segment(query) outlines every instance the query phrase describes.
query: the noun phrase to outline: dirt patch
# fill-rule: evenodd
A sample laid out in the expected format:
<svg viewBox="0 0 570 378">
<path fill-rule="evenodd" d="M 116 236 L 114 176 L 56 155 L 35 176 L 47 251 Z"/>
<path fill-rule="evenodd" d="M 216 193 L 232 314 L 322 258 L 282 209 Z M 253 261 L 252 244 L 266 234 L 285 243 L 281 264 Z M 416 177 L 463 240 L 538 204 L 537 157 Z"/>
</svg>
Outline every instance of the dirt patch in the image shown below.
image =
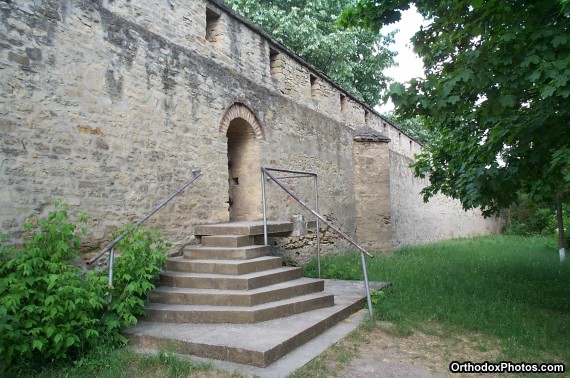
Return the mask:
<svg viewBox="0 0 570 378">
<path fill-rule="evenodd" d="M 435 326 L 426 327 L 423 332 L 417 331 L 408 336 L 398 335 L 395 329 L 384 323 L 359 332 L 353 337 L 349 337 L 341 341 L 332 352 L 321 356 L 320 371 L 314 376 L 357 377 L 447 377 L 452 376 L 456 377 L 467 376 L 472 377 L 483 376 L 478 374 L 461 375 L 453 374 L 449 371 L 449 364 L 453 361 L 470 361 L 475 362 L 496 361 L 499 355 L 499 349 L 496 341 L 489 340 L 477 334 L 463 335 L 447 335 Z M 494 376 L 486 373 L 485 377 Z"/>
</svg>

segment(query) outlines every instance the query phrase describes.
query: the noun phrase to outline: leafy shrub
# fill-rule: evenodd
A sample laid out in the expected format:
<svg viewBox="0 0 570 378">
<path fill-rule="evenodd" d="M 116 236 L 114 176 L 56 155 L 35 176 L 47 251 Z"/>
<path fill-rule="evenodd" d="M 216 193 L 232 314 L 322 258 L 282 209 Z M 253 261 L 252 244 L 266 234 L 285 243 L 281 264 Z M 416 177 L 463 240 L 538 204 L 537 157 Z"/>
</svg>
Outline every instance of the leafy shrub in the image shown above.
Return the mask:
<svg viewBox="0 0 570 378">
<path fill-rule="evenodd" d="M 509 235 L 530 236 L 539 236 L 539 235 L 551 237 L 553 240 L 550 246 L 557 248 L 558 228 L 555 206 L 534 203 L 524 194 L 519 196 L 519 203 L 513 206 L 509 209 L 510 223 L 506 228 L 504 233 Z M 565 240 L 566 246 L 569 246 L 570 238 L 570 205 L 564 203 L 563 208 L 563 221 L 565 232 Z"/>
<path fill-rule="evenodd" d="M 544 234 L 549 234 L 556 230 L 556 225 L 553 231 L 548 229 L 554 220 L 554 224 L 556 224 L 556 211 L 553 206 L 542 204 L 536 204 L 526 195 L 520 194 L 518 204 L 512 206 L 509 210 L 510 223 L 505 230 L 505 234 L 524 236 L 534 236 Z"/>
<path fill-rule="evenodd" d="M 111 293 L 112 300 L 104 317 L 105 323 L 108 331 L 115 330 L 137 324 L 137 316 L 143 316 L 147 293 L 154 288 L 159 271 L 163 268 L 167 258 L 166 252 L 170 245 L 157 230 L 151 230 L 143 226 L 136 229 L 126 228 L 120 232 L 128 232 L 128 235 L 117 244 L 116 248 L 120 254 L 120 258 L 116 258 L 114 268 L 113 287 Z M 107 285 L 108 281 L 107 275 L 100 275 L 99 281 Z"/>
<path fill-rule="evenodd" d="M 69 218 L 66 206 L 57 203 L 46 219 L 32 218 L 32 222 L 24 225 L 24 229 L 34 235 L 20 247 L 0 246 L 0 365 L 7 369 L 14 365 L 33 363 L 40 365 L 45 362 L 77 357 L 100 342 L 101 338 L 118 342 L 123 341 L 124 337 L 120 335 L 120 328 L 137 323 L 136 316 L 142 315 L 147 292 L 154 288 L 153 281 L 166 260 L 164 252 L 168 245 L 158 233 L 143 229 L 135 230 L 117 246 L 122 256 L 116 260 L 114 288 L 108 288 L 107 273 L 104 269 L 84 273 L 70 261 L 78 256 L 81 240 L 77 234 L 78 228 Z M 79 223 L 85 223 L 85 215 L 78 218 Z M 110 304 L 108 293 L 113 294 Z M 85 227 L 80 230 L 85 234 Z"/>
<path fill-rule="evenodd" d="M 81 241 L 76 234 L 76 226 L 68 221 L 68 215 L 66 209 L 60 207 L 48 215 L 47 219 L 33 219 L 36 226 L 30 223 L 23 227 L 28 231 L 36 230 L 33 238 L 25 243 L 22 248 L 0 247 L 0 336 L 0 352 L 3 362 L 9 365 L 16 358 L 27 360 L 34 360 L 38 358 L 55 359 L 66 357 L 71 349 L 77 350 L 94 340 L 98 335 L 98 320 L 96 315 L 104 307 L 104 299 L 90 289 L 90 285 L 79 269 L 66 263 L 76 255 Z"/>
</svg>

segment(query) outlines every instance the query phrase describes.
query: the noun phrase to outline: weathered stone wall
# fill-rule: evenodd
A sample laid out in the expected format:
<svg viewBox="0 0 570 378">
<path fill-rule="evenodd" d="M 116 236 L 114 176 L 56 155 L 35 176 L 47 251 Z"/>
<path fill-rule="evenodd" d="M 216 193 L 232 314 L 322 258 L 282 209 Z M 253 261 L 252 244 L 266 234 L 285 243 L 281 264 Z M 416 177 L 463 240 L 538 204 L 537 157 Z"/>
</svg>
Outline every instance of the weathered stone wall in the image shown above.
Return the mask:
<svg viewBox="0 0 570 378">
<path fill-rule="evenodd" d="M 438 194 L 427 203 L 424 203 L 420 192 L 428 183 L 427 181 L 414 177 L 409 165 L 413 160 L 396 152 L 390 151 L 390 176 L 392 211 L 392 243 L 394 248 L 409 245 L 432 242 L 445 239 L 495 233 L 500 233 L 503 223 L 500 219 L 492 218 L 484 219 L 478 211 L 463 211 L 460 202 Z"/>
<path fill-rule="evenodd" d="M 0 57 L 2 160 L 0 180 L 1 231 L 14 232 L 32 210 L 42 211 L 52 199 L 64 199 L 75 209 L 84 209 L 91 218 L 89 239 L 93 247 L 101 246 L 116 228 L 143 215 L 190 177 L 189 166 L 200 167 L 205 175 L 153 219 L 178 245 L 191 240 L 192 224 L 228 221 L 228 191 L 227 136 L 218 130 L 226 110 L 235 102 L 244 104 L 258 116 L 265 136 L 260 143 L 261 164 L 315 171 L 319 173 L 322 212 L 335 219 L 348 232 L 354 233 L 354 208 L 352 182 L 352 130 L 343 122 L 350 116 L 341 114 L 339 103 L 326 104 L 327 93 L 337 90 L 324 80 L 319 87 L 323 101 L 311 100 L 309 69 L 282 52 L 283 80 L 270 75 L 270 42 L 212 4 L 207 5 L 220 14 L 218 41 L 206 41 L 206 2 L 198 1 L 113 1 L 108 8 L 86 1 L 45 1 L 33 3 L 18 1 L 0 3 L 2 51 Z M 270 194 L 269 218 L 283 219 L 302 212 L 282 193 Z M 292 88 L 289 94 L 281 93 L 284 86 Z"/>
<path fill-rule="evenodd" d="M 356 141 L 354 151 L 355 173 L 356 234 L 357 241 L 360 245 L 373 251 L 388 252 L 392 249 L 391 237 L 392 233 L 391 217 L 389 151 L 387 140 L 379 141 Z"/>
<path fill-rule="evenodd" d="M 320 211 L 353 237 L 363 224 L 371 225 L 380 213 L 389 220 L 386 209 L 371 212 L 366 220 L 365 203 L 355 199 L 371 191 L 355 166 L 355 157 L 377 158 L 354 144 L 354 129 L 364 124 L 391 137 L 389 149 L 411 158 L 421 147 L 386 120 L 257 29 L 214 2 L 203 0 L 103 0 L 99 2 L 80 0 L 0 1 L 0 218 L 1 232 L 11 233 L 17 242 L 17 231 L 31 211 L 43 212 L 52 199 L 64 199 L 74 210 L 83 209 L 91 218 L 86 244 L 94 250 L 111 239 L 112 232 L 129 221 L 136 221 L 190 177 L 190 166 L 199 167 L 205 174 L 149 222 L 160 226 L 176 245 L 193 242 L 192 225 L 229 220 L 228 199 L 231 180 L 228 171 L 228 126 L 247 122 L 252 128 L 256 147 L 247 147 L 250 167 L 262 165 L 318 172 L 319 178 Z M 267 186 L 269 219 L 289 219 L 298 215 L 314 219 L 272 183 Z M 401 195 L 392 191 L 374 193 L 380 199 L 392 198 L 392 213 L 398 214 L 398 222 L 391 225 L 398 236 L 409 229 L 406 209 L 420 197 Z M 314 232 L 303 236 L 284 239 L 277 244 L 290 257 L 303 261 L 314 251 Z M 288 180 L 294 190 L 310 203 L 314 194 L 311 180 Z M 324 239 L 324 252 L 346 249 L 347 244 L 328 232 Z M 378 166 L 378 177 L 397 172 L 397 168 Z M 244 212 L 249 220 L 259 208 L 253 201 Z M 388 228 L 377 235 L 386 244 Z M 246 174 L 249 189 L 256 175 Z M 404 178 L 390 179 L 397 189 Z M 441 237 L 451 236 L 442 230 Z"/>
</svg>

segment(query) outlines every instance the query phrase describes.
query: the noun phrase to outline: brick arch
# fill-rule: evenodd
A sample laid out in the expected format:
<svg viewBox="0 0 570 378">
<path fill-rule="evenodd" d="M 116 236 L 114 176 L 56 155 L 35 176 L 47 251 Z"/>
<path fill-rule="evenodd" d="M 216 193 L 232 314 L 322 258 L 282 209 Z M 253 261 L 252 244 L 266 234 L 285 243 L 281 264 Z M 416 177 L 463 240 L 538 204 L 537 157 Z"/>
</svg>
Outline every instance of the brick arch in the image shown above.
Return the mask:
<svg viewBox="0 0 570 378">
<path fill-rule="evenodd" d="M 225 112 L 220 123 L 219 130 L 221 133 L 226 134 L 230 125 L 231 121 L 237 118 L 240 118 L 246 121 L 252 128 L 256 139 L 261 140 L 265 140 L 264 132 L 264 128 L 257 116 L 250 108 L 245 105 L 241 103 L 236 102 L 231 105 Z"/>
</svg>

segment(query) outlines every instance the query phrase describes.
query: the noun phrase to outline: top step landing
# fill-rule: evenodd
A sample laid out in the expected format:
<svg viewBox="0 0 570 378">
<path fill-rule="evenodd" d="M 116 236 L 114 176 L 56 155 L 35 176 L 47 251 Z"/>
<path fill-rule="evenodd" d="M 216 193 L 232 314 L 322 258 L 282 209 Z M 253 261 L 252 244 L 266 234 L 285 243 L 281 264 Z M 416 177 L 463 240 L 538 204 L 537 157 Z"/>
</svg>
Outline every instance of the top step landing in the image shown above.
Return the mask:
<svg viewBox="0 0 570 378">
<path fill-rule="evenodd" d="M 194 225 L 194 235 L 197 236 L 224 235 L 263 235 L 263 220 L 257 221 L 238 221 L 206 225 Z M 268 234 L 285 233 L 293 231 L 293 223 L 286 221 L 267 221 Z"/>
</svg>

